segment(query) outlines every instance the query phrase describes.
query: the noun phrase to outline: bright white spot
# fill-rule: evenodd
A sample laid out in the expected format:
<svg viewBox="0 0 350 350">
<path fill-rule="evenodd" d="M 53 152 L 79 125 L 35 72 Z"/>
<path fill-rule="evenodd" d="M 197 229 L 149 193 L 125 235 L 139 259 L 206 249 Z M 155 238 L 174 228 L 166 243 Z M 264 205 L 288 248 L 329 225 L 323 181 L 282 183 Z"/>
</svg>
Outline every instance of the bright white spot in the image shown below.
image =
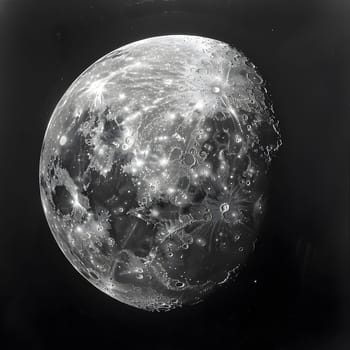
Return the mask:
<svg viewBox="0 0 350 350">
<path fill-rule="evenodd" d="M 120 93 L 119 95 L 119 99 L 121 100 L 125 99 L 126 95 L 124 93 Z"/>
<path fill-rule="evenodd" d="M 157 98 L 153 101 L 153 104 L 156 105 L 163 100 L 163 97 L 159 97 Z"/>
<path fill-rule="evenodd" d="M 137 167 L 140 167 L 144 165 L 144 161 L 140 159 L 136 159 L 135 163 Z"/>
<path fill-rule="evenodd" d="M 158 136 L 160 137 L 156 137 L 155 139 L 161 141 L 168 139 L 168 137 L 166 136 Z"/>
<path fill-rule="evenodd" d="M 175 191 L 175 189 L 171 187 L 167 190 L 168 194 L 173 194 Z"/>
<path fill-rule="evenodd" d="M 219 93 L 221 90 L 218 86 L 214 86 L 212 89 L 212 92 L 215 93 Z"/>
<path fill-rule="evenodd" d="M 103 94 L 105 93 L 106 89 L 106 85 L 110 83 L 107 82 L 116 74 L 112 74 L 105 78 L 101 79 L 91 82 L 87 90 L 87 94 L 96 96 L 95 97 L 94 102 L 95 105 L 103 102 Z"/>
<path fill-rule="evenodd" d="M 82 233 L 82 231 L 83 231 L 81 226 L 78 225 L 75 230 L 77 233 Z"/>
<path fill-rule="evenodd" d="M 160 213 L 159 212 L 158 210 L 154 209 L 151 210 L 151 215 L 155 217 L 158 217 Z"/>
<path fill-rule="evenodd" d="M 199 236 L 196 240 L 196 242 L 199 246 L 203 247 L 207 244 L 206 243 L 205 239 L 204 239 L 200 237 Z"/>
<path fill-rule="evenodd" d="M 65 145 L 67 141 L 67 138 L 64 134 L 60 139 L 59 143 L 60 143 L 61 146 Z"/>
<path fill-rule="evenodd" d="M 105 80 L 101 79 L 103 80 L 97 80 L 91 83 L 88 89 L 88 93 L 92 93 L 99 94 L 103 93 L 105 84 Z"/>
<path fill-rule="evenodd" d="M 168 159 L 164 158 L 162 158 L 159 162 L 162 167 L 166 166 L 168 163 Z"/>
<path fill-rule="evenodd" d="M 78 196 L 78 194 L 76 193 L 73 194 L 73 199 L 72 203 L 74 207 L 79 208 L 77 207 L 82 208 L 82 206 L 79 201 Z"/>
<path fill-rule="evenodd" d="M 170 85 L 174 82 L 173 81 L 172 79 L 165 79 L 164 82 L 164 84 L 169 86 Z"/>
<path fill-rule="evenodd" d="M 204 102 L 201 100 L 197 102 L 195 106 L 194 106 L 196 110 L 202 110 L 204 107 Z"/>
<path fill-rule="evenodd" d="M 149 149 L 144 149 L 146 150 L 140 150 L 139 152 L 145 156 L 146 157 L 149 153 Z"/>
<path fill-rule="evenodd" d="M 81 108 L 78 108 L 75 112 L 75 117 L 78 118 L 82 113 L 82 112 Z"/>
<path fill-rule="evenodd" d="M 201 175 L 205 176 L 209 176 L 210 173 L 208 169 L 202 169 L 201 171 Z"/>
</svg>

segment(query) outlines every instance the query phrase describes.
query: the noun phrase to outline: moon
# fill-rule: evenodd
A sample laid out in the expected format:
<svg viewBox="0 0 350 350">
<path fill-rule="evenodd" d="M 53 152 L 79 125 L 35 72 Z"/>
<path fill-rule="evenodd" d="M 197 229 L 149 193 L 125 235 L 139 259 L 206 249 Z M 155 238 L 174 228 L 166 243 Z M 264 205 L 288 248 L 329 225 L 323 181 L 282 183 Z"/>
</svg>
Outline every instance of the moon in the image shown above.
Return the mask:
<svg viewBox="0 0 350 350">
<path fill-rule="evenodd" d="M 239 51 L 228 44 L 213 39 L 187 35 L 168 35 L 137 41 L 112 51 L 87 68 L 71 85 L 59 101 L 48 124 L 41 151 L 39 177 L 43 209 L 50 228 L 60 248 L 74 267 L 97 288 L 119 301 L 144 310 L 168 310 L 201 301 L 218 286 L 237 274 L 254 247 L 264 206 L 265 183 L 272 157 L 281 145 L 281 139 L 276 118 L 262 78 L 254 65 Z"/>
</svg>

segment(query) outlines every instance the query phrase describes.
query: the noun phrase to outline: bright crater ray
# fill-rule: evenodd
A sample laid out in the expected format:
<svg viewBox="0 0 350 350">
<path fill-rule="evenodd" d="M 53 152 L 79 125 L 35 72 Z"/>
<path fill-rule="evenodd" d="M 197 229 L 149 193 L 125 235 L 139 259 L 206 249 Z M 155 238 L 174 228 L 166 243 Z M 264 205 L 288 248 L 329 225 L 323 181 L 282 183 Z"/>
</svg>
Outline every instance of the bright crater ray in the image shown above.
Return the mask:
<svg viewBox="0 0 350 350">
<path fill-rule="evenodd" d="M 253 248 L 262 211 L 264 183 L 272 155 L 279 147 L 281 143 L 276 120 L 263 83 L 254 66 L 243 54 L 226 44 L 215 40 L 196 36 L 175 35 L 150 38 L 129 44 L 106 55 L 92 65 L 75 80 L 56 106 L 45 134 L 40 161 L 40 189 L 45 214 L 54 237 L 68 259 L 79 272 L 98 288 L 119 301 L 148 310 L 170 309 L 186 304 L 198 302 L 216 286 L 225 282 L 231 274 L 235 274 Z"/>
</svg>

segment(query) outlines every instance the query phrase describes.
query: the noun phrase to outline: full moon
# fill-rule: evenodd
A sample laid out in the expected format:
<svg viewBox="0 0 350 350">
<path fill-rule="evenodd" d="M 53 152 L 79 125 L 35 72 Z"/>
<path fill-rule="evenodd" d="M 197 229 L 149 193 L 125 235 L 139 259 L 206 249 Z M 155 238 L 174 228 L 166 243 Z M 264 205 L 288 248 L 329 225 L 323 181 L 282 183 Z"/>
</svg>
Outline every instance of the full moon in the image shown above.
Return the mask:
<svg viewBox="0 0 350 350">
<path fill-rule="evenodd" d="M 101 58 L 84 71 L 71 85 L 57 104 L 46 130 L 41 153 L 39 175 L 42 204 L 50 228 L 59 246 L 73 266 L 97 288 L 121 302 L 146 310 L 170 310 L 184 305 L 197 303 L 217 287 L 236 275 L 254 247 L 264 207 L 264 190 L 271 158 L 281 144 L 278 126 L 264 83 L 255 66 L 239 51 L 225 43 L 204 37 L 183 35 L 171 35 L 150 38 L 132 43 L 115 50 Z"/>
</svg>

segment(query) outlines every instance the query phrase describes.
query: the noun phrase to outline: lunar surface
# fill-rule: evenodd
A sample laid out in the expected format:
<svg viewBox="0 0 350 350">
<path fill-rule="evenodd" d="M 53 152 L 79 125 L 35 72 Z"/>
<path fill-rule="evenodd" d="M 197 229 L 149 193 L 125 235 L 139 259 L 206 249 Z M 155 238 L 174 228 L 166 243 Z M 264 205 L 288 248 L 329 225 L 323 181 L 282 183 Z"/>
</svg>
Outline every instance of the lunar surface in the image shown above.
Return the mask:
<svg viewBox="0 0 350 350">
<path fill-rule="evenodd" d="M 44 211 L 51 230 L 58 244 L 72 265 L 97 288 L 121 302 L 147 310 L 167 310 L 201 301 L 205 296 L 237 273 L 254 246 L 264 205 L 263 194 L 271 158 L 281 144 L 277 123 L 263 80 L 252 63 L 239 51 L 221 41 L 195 36 L 175 35 L 149 38 L 126 45 L 104 56 L 88 68 L 72 83 L 55 108 L 46 131 L 40 158 L 40 190 Z"/>
</svg>

